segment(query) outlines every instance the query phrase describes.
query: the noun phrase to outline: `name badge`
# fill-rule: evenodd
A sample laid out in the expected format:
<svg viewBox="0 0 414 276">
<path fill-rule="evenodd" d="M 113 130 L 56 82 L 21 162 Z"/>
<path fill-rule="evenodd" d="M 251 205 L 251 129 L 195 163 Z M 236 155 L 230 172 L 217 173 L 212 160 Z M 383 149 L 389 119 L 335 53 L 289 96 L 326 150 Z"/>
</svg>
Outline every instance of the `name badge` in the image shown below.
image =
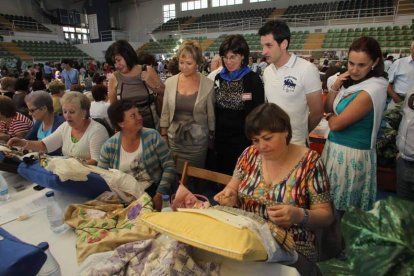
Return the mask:
<svg viewBox="0 0 414 276">
<path fill-rule="evenodd" d="M 243 93 L 242 96 L 242 100 L 244 101 L 248 101 L 252 100 L 252 93 Z"/>
</svg>

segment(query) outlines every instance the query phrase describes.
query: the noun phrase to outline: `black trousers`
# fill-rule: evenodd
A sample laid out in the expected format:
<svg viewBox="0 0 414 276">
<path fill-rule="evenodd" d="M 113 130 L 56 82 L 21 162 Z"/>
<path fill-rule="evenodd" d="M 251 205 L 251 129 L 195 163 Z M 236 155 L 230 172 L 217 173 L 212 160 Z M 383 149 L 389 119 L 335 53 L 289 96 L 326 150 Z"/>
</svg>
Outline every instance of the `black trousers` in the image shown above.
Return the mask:
<svg viewBox="0 0 414 276">
<path fill-rule="evenodd" d="M 414 201 L 414 162 L 412 161 L 408 161 L 400 157 L 400 158 L 397 159 L 396 167 L 397 183 L 397 195 L 402 198 L 407 200 Z"/>
</svg>

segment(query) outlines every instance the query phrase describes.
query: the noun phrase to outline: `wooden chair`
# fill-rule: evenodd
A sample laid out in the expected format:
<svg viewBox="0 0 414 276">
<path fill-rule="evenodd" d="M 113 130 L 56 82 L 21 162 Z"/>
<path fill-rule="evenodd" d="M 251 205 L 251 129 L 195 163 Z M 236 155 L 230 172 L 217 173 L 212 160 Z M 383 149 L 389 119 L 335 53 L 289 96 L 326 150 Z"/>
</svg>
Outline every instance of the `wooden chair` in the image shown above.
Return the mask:
<svg viewBox="0 0 414 276">
<path fill-rule="evenodd" d="M 232 177 L 232 176 L 209 170 L 195 167 L 189 165 L 187 161 L 185 161 L 183 167 L 181 171 L 182 175 L 181 176 L 181 182 L 185 187 L 186 185 L 187 176 L 193 177 L 201 179 L 210 181 L 224 185 L 227 185 L 230 181 Z"/>
</svg>

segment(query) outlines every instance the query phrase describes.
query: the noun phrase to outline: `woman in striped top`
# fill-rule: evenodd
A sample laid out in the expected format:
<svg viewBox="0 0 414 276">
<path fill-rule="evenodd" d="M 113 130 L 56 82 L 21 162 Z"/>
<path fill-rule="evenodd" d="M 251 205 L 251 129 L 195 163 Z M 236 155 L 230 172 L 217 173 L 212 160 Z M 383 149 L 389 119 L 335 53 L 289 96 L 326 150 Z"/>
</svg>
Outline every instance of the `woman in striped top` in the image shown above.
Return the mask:
<svg viewBox="0 0 414 276">
<path fill-rule="evenodd" d="M 23 138 L 26 134 L 32 127 L 32 121 L 28 118 L 17 111 L 16 107 L 13 102 L 9 97 L 5 96 L 0 96 L 0 140 L 7 142 L 10 138 L 14 137 Z"/>
<path fill-rule="evenodd" d="M 155 209 L 161 210 L 162 202 L 162 195 L 166 194 L 170 194 L 171 187 L 176 181 L 176 172 L 173 159 L 171 157 L 169 148 L 164 140 L 156 130 L 143 127 L 143 119 L 139 111 L 134 102 L 126 100 L 121 100 L 111 104 L 108 109 L 108 116 L 113 126 L 119 131 L 109 139 L 105 143 L 102 148 L 98 166 L 105 168 L 114 168 L 134 176 L 147 193 L 152 197 Z"/>
</svg>

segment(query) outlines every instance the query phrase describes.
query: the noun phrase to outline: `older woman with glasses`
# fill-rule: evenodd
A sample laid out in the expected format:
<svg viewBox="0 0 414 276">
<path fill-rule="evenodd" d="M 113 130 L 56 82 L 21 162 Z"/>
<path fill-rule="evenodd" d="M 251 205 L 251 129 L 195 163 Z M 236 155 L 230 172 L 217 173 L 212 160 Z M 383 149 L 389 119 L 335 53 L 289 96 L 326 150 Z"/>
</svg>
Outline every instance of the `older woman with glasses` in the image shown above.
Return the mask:
<svg viewBox="0 0 414 276">
<path fill-rule="evenodd" d="M 214 146 L 217 156 L 217 170 L 226 174 L 232 174 L 235 165 L 238 157 L 251 142 L 246 137 L 244 133 L 245 118 L 250 111 L 260 104 L 264 103 L 264 89 L 263 84 L 259 76 L 248 68 L 249 53 L 249 48 L 246 41 L 242 35 L 231 35 L 226 37 L 219 49 L 219 53 L 222 58 L 224 67 L 216 77 L 214 82 L 215 90 L 215 103 L 216 129 Z"/>
<path fill-rule="evenodd" d="M 104 126 L 93 120 L 89 117 L 90 102 L 86 95 L 76 92 L 68 92 L 62 97 L 61 104 L 62 102 L 63 115 L 66 121 L 58 127 L 55 132 L 39 141 L 31 141 L 24 139 L 12 138 L 8 143 L 9 146 L 21 146 L 29 150 L 40 152 L 52 152 L 62 147 L 63 155 L 77 158 L 85 160 L 87 164 L 96 165 L 99 157 L 101 147 L 108 138 L 108 134 Z"/>
<path fill-rule="evenodd" d="M 34 118 L 35 122 L 31 130 L 26 135 L 25 139 L 34 141 L 41 140 L 46 137 L 50 135 L 65 121 L 63 117 L 59 115 L 54 114 L 53 102 L 52 98 L 50 94 L 44 91 L 36 91 L 29 94 L 25 97 L 25 101 L 28 108 L 29 114 Z M 49 154 L 52 155 L 61 155 L 61 148 Z"/>
</svg>

